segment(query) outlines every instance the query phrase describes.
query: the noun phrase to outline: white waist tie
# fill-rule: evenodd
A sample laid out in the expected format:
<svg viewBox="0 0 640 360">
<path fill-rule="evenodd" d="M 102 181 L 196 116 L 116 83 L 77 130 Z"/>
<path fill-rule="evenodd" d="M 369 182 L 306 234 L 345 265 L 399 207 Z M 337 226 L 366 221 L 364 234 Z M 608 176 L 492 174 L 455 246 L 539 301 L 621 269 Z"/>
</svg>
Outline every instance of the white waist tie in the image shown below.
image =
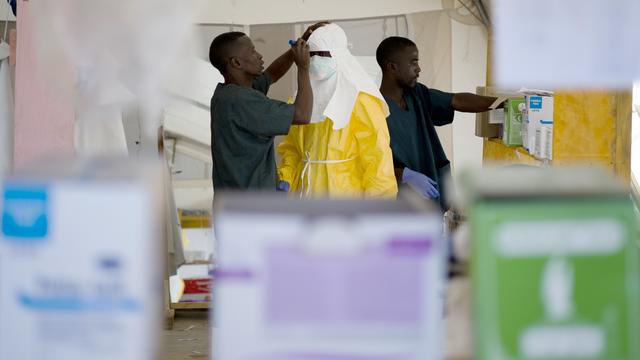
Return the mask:
<svg viewBox="0 0 640 360">
<path fill-rule="evenodd" d="M 300 197 L 301 199 L 304 195 L 309 196 L 311 189 L 311 173 L 312 175 L 311 166 L 313 164 L 334 164 L 345 163 L 351 161 L 356 158 L 354 157 L 348 159 L 340 160 L 311 160 L 310 153 L 309 151 L 305 151 L 305 156 L 306 158 L 302 160 L 305 164 L 301 174 L 301 190 Z M 305 191 L 305 175 L 307 179 L 307 185 Z"/>
</svg>

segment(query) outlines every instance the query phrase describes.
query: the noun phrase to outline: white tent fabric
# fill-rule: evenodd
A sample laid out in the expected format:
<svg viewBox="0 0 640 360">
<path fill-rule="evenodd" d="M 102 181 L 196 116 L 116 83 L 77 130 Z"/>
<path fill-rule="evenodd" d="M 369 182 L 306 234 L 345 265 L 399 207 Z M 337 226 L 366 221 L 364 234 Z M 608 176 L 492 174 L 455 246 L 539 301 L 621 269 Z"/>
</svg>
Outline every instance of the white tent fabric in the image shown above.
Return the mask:
<svg viewBox="0 0 640 360">
<path fill-rule="evenodd" d="M 0 21 L 16 21 L 16 18 L 13 13 L 9 4 L 8 5 L 8 1 L 4 0 L 5 1 L 0 1 Z"/>
<path fill-rule="evenodd" d="M 9 44 L 1 41 L 0 46 L 0 141 L 1 145 L 0 152 L 0 173 L 9 171 L 12 165 L 13 151 L 13 126 L 14 104 L 14 97 L 11 79 L 11 74 L 9 62 Z"/>
<path fill-rule="evenodd" d="M 107 156 L 111 155 L 120 156 L 127 156 L 128 152 L 125 134 L 122 121 L 122 114 L 119 106 L 113 105 L 103 107 L 79 114 L 75 123 L 74 136 L 75 150 L 76 154 L 84 156 Z"/>
<path fill-rule="evenodd" d="M 174 74 L 165 86 L 167 92 L 174 97 L 190 102 L 194 102 L 209 109 L 211 97 L 218 83 L 224 82 L 223 76 L 209 62 L 199 58 L 194 57 L 181 61 L 178 65 L 179 68 L 189 70 L 183 70 Z"/>
<path fill-rule="evenodd" d="M 97 86 L 99 71 L 91 66 L 83 66 L 77 65 L 76 89 L 78 97 L 74 127 L 74 146 L 76 154 L 84 156 L 128 156 L 128 151 L 123 122 L 122 110 L 125 104 L 134 102 L 137 97 L 122 84 L 113 84 Z"/>
<path fill-rule="evenodd" d="M 406 14 L 428 11 L 442 10 L 442 0 L 404 0 L 371 2 L 367 0 L 308 0 L 304 1 L 294 0 L 282 0 L 270 2 L 268 6 L 262 6 L 262 3 L 254 1 L 220 0 L 212 1 L 201 0 L 203 6 L 197 17 L 197 22 L 205 24 L 238 24 L 249 25 L 306 22 L 310 22 L 329 19 L 335 20 L 344 19 L 357 19 Z"/>
<path fill-rule="evenodd" d="M 188 68 L 192 70 L 186 79 L 174 79 L 167 85 L 167 91 L 172 95 L 172 99 L 164 109 L 163 126 L 165 137 L 169 140 L 165 147 L 168 152 L 178 152 L 209 164 L 213 161 L 211 160 L 210 109 L 210 99 L 218 83 L 225 81 L 221 74 L 205 60 L 194 58 L 187 62 Z"/>
<path fill-rule="evenodd" d="M 382 79 L 382 71 L 376 60 L 375 56 L 357 56 L 355 57 L 365 71 L 373 80 L 377 87 L 380 87 Z"/>
<path fill-rule="evenodd" d="M 174 100 L 165 108 L 164 115 L 164 131 L 168 134 L 180 140 L 184 140 L 208 147 L 211 141 L 210 136 L 210 116 L 209 107 L 204 108 L 184 101 Z"/>
</svg>

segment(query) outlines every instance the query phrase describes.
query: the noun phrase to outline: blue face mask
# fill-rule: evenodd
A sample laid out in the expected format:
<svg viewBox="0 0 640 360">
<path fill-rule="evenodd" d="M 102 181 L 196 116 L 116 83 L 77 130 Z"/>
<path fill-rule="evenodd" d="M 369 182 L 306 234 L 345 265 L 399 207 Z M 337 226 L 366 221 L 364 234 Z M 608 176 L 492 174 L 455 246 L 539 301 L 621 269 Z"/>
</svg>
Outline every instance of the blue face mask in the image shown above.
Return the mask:
<svg viewBox="0 0 640 360">
<path fill-rule="evenodd" d="M 310 62 L 309 75 L 312 80 L 324 80 L 329 78 L 335 74 L 337 70 L 337 64 L 334 58 L 328 57 L 318 56 L 316 55 L 311 58 Z"/>
</svg>

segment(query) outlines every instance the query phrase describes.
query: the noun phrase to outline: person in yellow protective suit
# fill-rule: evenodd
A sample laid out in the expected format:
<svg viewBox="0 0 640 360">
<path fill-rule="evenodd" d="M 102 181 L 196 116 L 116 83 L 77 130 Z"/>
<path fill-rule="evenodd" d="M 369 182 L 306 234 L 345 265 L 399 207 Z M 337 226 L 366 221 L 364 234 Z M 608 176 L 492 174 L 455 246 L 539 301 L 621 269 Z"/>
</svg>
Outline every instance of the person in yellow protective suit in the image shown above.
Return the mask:
<svg viewBox="0 0 640 360">
<path fill-rule="evenodd" d="M 389 113 L 388 107 L 377 86 L 349 51 L 345 32 L 333 23 L 314 30 L 308 41 L 311 56 L 310 75 L 314 100 L 311 124 L 303 126 L 292 126 L 289 133 L 278 147 L 278 152 L 282 158 L 278 173 L 284 189 L 288 183 L 291 192 L 298 192 L 305 197 L 326 197 L 337 198 L 346 197 L 395 198 L 397 194 L 397 184 L 394 172 L 390 140 L 386 119 Z"/>
</svg>

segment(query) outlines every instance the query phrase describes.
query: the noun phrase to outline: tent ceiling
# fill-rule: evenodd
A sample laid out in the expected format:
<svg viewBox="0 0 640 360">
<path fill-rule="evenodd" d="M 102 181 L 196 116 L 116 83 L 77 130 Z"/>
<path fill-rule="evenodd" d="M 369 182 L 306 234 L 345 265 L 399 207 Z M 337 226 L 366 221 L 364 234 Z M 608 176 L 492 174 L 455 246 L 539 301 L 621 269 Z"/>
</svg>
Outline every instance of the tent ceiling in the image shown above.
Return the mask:
<svg viewBox="0 0 640 360">
<path fill-rule="evenodd" d="M 487 16 L 491 22 L 492 20 L 492 8 L 494 1 L 492 0 L 478 0 L 479 3 L 482 4 L 483 7 L 486 12 Z"/>
<path fill-rule="evenodd" d="M 368 0 L 285 0 L 273 1 L 266 3 L 261 0 L 222 0 L 210 1 L 204 0 L 203 7 L 198 16 L 197 22 L 207 24 L 233 24 L 248 25 L 311 22 L 321 20 L 341 20 L 391 16 L 428 11 L 442 10 L 441 0 L 401 0 L 372 2 Z"/>
<path fill-rule="evenodd" d="M 369 0 L 304 0 L 282 0 L 271 2 L 266 7 L 262 0 L 200 0 L 202 10 L 198 12 L 195 22 L 205 24 L 232 24 L 247 25 L 310 22 L 323 19 L 339 20 L 391 16 L 420 12 L 442 10 L 443 4 L 449 1 L 464 3 L 480 16 L 477 4 L 483 4 L 486 11 L 490 13 L 491 0 L 402 0 L 379 2 L 375 2 L 375 7 Z M 16 21 L 6 1 L 0 1 L 0 21 L 8 20 Z"/>
<path fill-rule="evenodd" d="M 490 19 L 487 6 L 489 5 L 487 0 L 442 0 L 442 5 L 443 9 L 447 10 L 452 18 L 460 22 L 470 24 L 482 24 L 488 28 L 490 24 Z"/>
</svg>

